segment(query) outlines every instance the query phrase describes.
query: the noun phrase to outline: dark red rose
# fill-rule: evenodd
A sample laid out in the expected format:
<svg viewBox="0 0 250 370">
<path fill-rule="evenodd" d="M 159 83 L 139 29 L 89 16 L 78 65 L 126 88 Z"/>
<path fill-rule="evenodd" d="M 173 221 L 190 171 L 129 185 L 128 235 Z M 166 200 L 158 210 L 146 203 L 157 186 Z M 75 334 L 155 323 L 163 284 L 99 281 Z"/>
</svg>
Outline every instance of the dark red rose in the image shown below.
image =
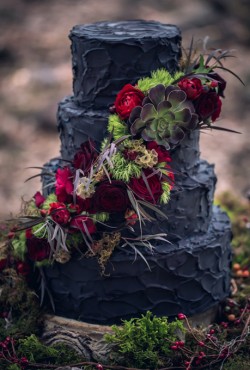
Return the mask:
<svg viewBox="0 0 250 370">
<path fill-rule="evenodd" d="M 55 192 L 57 196 L 58 201 L 60 202 L 71 203 L 73 200 L 73 195 L 72 195 L 74 187 L 73 184 L 73 176 L 69 167 L 64 167 L 63 169 L 59 168 L 58 169 L 56 173 L 56 186 L 55 184 L 56 189 Z"/>
<path fill-rule="evenodd" d="M 92 165 L 98 156 L 98 154 L 95 148 L 95 144 L 92 140 L 88 140 L 88 141 L 84 143 L 81 145 L 81 149 L 76 153 L 74 157 L 73 164 L 75 169 L 81 169 L 84 173 L 88 173 Z"/>
<path fill-rule="evenodd" d="M 218 95 L 222 97 L 226 97 L 224 95 L 224 91 L 226 87 L 226 81 L 218 74 L 214 72 L 212 72 L 207 75 L 212 78 L 217 82 L 218 82 Z"/>
<path fill-rule="evenodd" d="M 0 272 L 4 270 L 7 265 L 7 259 L 5 258 L 3 259 L 1 259 L 0 262 Z"/>
<path fill-rule="evenodd" d="M 51 215 L 52 219 L 57 223 L 61 225 L 63 225 L 67 224 L 71 216 L 70 213 L 66 207 L 66 206 L 64 203 L 56 202 L 50 204 L 50 208 L 48 214 Z"/>
<path fill-rule="evenodd" d="M 115 106 L 116 112 L 122 120 L 129 118 L 129 116 L 133 108 L 137 106 L 141 106 L 143 100 L 145 96 L 142 92 L 142 91 L 136 88 L 130 84 L 126 84 L 118 94 L 115 101 Z"/>
<path fill-rule="evenodd" d="M 203 86 L 200 79 L 196 78 L 190 78 L 192 79 L 184 78 L 178 83 L 178 85 L 182 91 L 183 90 L 187 95 L 187 98 L 191 100 L 194 100 L 198 98 L 201 94 L 203 90 Z"/>
<path fill-rule="evenodd" d="M 39 192 L 36 192 L 34 196 L 35 204 L 38 209 L 44 202 L 46 198 Z"/>
<path fill-rule="evenodd" d="M 149 169 L 147 169 L 143 171 L 145 176 L 147 180 L 147 185 L 146 183 L 143 178 L 144 177 L 136 178 L 132 178 L 130 181 L 129 186 L 137 197 L 140 199 L 147 201 L 151 203 L 156 204 L 158 201 L 163 192 L 161 182 L 159 176 Z M 149 191 L 148 187 L 150 188 L 151 192 Z"/>
<path fill-rule="evenodd" d="M 79 230 L 83 233 L 86 234 L 86 229 L 87 229 L 89 234 L 92 234 L 96 232 L 96 227 L 92 219 L 86 216 L 82 215 L 81 216 L 77 216 L 72 219 L 70 223 L 70 228 L 74 229 Z"/>
<path fill-rule="evenodd" d="M 26 239 L 27 250 L 27 254 L 30 260 L 35 261 L 41 261 L 50 257 L 50 246 L 46 239 L 36 238 L 35 236 L 31 236 L 33 237 Z"/>
<path fill-rule="evenodd" d="M 96 190 L 92 198 L 93 204 L 93 210 L 96 212 L 104 212 L 111 213 L 124 212 L 127 208 L 129 204 L 129 200 L 127 192 L 127 188 L 125 184 L 121 181 L 112 180 L 111 182 L 107 181 L 101 182 L 96 188 Z"/>
<path fill-rule="evenodd" d="M 76 196 L 76 202 L 75 204 L 73 203 L 70 204 L 69 209 L 72 212 L 76 212 L 74 213 L 79 214 L 83 212 L 83 211 L 92 213 L 91 210 L 91 198 L 88 198 L 84 199 L 78 196 Z"/>
<path fill-rule="evenodd" d="M 216 92 L 211 92 L 211 91 L 206 93 L 202 93 L 200 97 L 195 101 L 195 105 L 196 113 L 199 115 L 200 119 L 205 120 L 211 117 L 212 121 L 215 121 L 219 116 L 221 111 L 221 107 L 222 103 L 219 97 Z"/>
<path fill-rule="evenodd" d="M 25 276 L 29 275 L 29 274 L 31 270 L 30 265 L 26 262 L 18 261 L 16 265 L 16 270 L 19 275 L 21 275 Z"/>
<path fill-rule="evenodd" d="M 171 162 L 171 158 L 169 152 L 164 147 L 159 145 L 154 141 L 149 141 L 151 142 L 147 142 L 146 145 L 147 149 L 150 150 L 154 149 L 157 152 L 158 156 L 158 163 L 167 162 Z"/>
</svg>

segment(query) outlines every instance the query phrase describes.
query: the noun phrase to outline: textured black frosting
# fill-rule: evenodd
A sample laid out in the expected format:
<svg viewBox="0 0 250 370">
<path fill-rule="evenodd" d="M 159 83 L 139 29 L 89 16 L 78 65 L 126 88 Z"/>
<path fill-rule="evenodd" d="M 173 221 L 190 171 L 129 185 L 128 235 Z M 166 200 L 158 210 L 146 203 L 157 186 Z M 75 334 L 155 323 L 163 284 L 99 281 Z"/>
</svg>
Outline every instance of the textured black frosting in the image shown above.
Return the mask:
<svg viewBox="0 0 250 370">
<path fill-rule="evenodd" d="M 108 324 L 119 323 L 121 319 L 126 319 L 139 316 L 149 310 L 158 315 L 174 316 L 181 312 L 190 315 L 205 311 L 222 300 L 228 295 L 230 284 L 230 276 L 229 267 L 231 259 L 230 241 L 231 237 L 230 224 L 226 215 L 214 206 L 213 218 L 207 232 L 202 235 L 185 238 L 176 243 L 161 243 L 156 245 L 153 254 L 144 248 L 143 253 L 150 266 L 150 271 L 145 263 L 139 256 L 135 259 L 134 251 L 124 248 L 115 250 L 107 266 L 106 271 L 107 276 L 101 276 L 96 258 L 83 258 L 75 255 L 69 263 L 63 265 L 56 263 L 50 268 L 45 269 L 48 286 L 53 295 L 56 310 L 56 314 L 92 323 Z"/>
<path fill-rule="evenodd" d="M 79 107 L 74 103 L 74 99 L 71 97 L 67 97 L 59 104 L 57 116 L 58 128 L 60 134 L 61 144 L 61 155 L 63 159 L 72 160 L 75 154 L 80 147 L 81 144 L 85 142 L 90 138 L 94 140 L 98 146 L 106 135 L 107 137 L 107 126 L 109 114 L 108 109 L 104 110 L 95 110 Z"/>
<path fill-rule="evenodd" d="M 181 38 L 179 29 L 175 26 L 152 21 L 137 20 L 116 22 L 99 22 L 92 24 L 74 26 L 70 34 L 70 38 L 72 42 L 72 59 L 74 79 L 73 82 L 73 89 L 76 102 L 84 107 L 105 108 L 114 101 L 116 95 L 121 88 L 127 83 L 134 83 L 140 78 L 150 75 L 151 71 L 161 68 L 166 68 L 172 73 L 176 71 L 178 67 L 178 63 L 181 53 Z"/>
</svg>

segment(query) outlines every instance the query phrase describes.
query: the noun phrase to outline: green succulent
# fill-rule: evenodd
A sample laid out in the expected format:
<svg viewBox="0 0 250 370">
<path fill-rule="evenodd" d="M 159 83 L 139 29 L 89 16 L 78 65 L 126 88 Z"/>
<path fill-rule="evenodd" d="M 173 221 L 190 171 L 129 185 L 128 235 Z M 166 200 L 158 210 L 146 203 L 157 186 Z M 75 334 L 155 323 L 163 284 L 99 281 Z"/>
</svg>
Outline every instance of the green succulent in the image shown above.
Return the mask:
<svg viewBox="0 0 250 370">
<path fill-rule="evenodd" d="M 131 125 L 130 129 L 133 136 L 137 136 L 138 132 L 145 141 L 156 141 L 159 145 L 163 145 L 167 149 L 178 144 L 184 137 L 186 132 L 196 128 L 198 121 L 198 116 L 194 112 L 194 108 L 192 102 L 187 100 L 187 96 L 186 93 L 176 86 L 171 85 L 166 88 L 161 84 L 160 84 L 149 90 L 148 96 L 144 99 L 142 107 L 135 107 L 131 112 L 129 120 Z"/>
</svg>

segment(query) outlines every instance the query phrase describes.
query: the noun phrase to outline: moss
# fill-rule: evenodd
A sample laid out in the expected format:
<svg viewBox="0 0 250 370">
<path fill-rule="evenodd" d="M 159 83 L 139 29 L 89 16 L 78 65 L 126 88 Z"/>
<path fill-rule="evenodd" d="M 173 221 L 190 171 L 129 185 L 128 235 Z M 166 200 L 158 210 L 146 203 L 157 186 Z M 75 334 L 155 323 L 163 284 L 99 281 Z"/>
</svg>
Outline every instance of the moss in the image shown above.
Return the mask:
<svg viewBox="0 0 250 370">
<path fill-rule="evenodd" d="M 172 353 L 169 347 L 169 341 L 172 342 L 178 338 L 177 331 L 185 332 L 182 322 L 176 321 L 169 323 L 167 317 L 159 317 L 153 316 L 151 312 L 148 312 L 140 318 L 133 319 L 123 322 L 123 326 L 119 327 L 114 325 L 112 328 L 114 334 L 105 334 L 105 341 L 115 344 L 113 358 L 115 358 L 115 351 L 118 356 L 118 361 L 126 366 L 155 369 L 156 368 L 164 363 L 164 358 L 171 357 Z"/>
<path fill-rule="evenodd" d="M 25 357 L 32 363 L 55 364 L 62 365 L 79 362 L 81 359 L 77 353 L 73 349 L 66 345 L 62 343 L 55 345 L 49 346 L 42 343 L 34 334 L 24 339 L 20 339 L 18 342 L 18 346 L 17 353 L 19 358 Z"/>
</svg>

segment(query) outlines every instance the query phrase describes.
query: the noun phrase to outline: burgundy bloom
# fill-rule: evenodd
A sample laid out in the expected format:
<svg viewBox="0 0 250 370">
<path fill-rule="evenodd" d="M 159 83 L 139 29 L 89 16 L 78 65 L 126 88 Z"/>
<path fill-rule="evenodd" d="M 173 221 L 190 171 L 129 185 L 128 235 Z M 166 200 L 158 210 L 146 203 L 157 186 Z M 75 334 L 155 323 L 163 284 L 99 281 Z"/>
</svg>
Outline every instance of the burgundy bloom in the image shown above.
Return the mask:
<svg viewBox="0 0 250 370">
<path fill-rule="evenodd" d="M 147 149 L 150 150 L 154 149 L 157 152 L 158 156 L 158 163 L 167 162 L 171 162 L 171 158 L 169 154 L 169 151 L 164 148 L 163 146 L 159 145 L 154 141 L 149 141 L 151 142 L 147 142 L 146 145 Z"/>
<path fill-rule="evenodd" d="M 39 208 L 44 202 L 46 198 L 38 191 L 39 192 L 36 192 L 33 198 L 34 198 L 36 207 Z"/>
<path fill-rule="evenodd" d="M 161 182 L 159 176 L 149 169 L 147 169 L 143 171 L 145 176 L 147 180 L 147 185 L 146 183 L 143 178 L 144 177 L 137 178 L 133 178 L 130 180 L 129 187 L 131 188 L 137 198 L 147 201 L 151 203 L 156 204 L 158 201 L 163 192 Z M 150 192 L 148 188 L 150 188 Z"/>
<path fill-rule="evenodd" d="M 27 238 L 26 241 L 27 250 L 27 254 L 30 260 L 35 261 L 41 261 L 50 257 L 50 246 L 46 239 L 37 238 L 34 236 L 30 237 L 32 238 Z"/>
<path fill-rule="evenodd" d="M 56 173 L 56 186 L 55 184 L 56 189 L 55 192 L 57 196 L 58 201 L 60 202 L 64 202 L 68 203 L 72 202 L 73 198 L 73 195 L 72 195 L 74 187 L 73 184 L 73 176 L 71 171 L 69 167 L 65 167 L 62 169 L 58 168 L 57 172 Z"/>
<path fill-rule="evenodd" d="M 99 184 L 96 188 L 96 190 L 92 198 L 93 204 L 93 210 L 96 212 L 104 212 L 111 213 L 124 212 L 127 208 L 129 204 L 129 200 L 127 192 L 127 188 L 125 184 L 121 181 L 114 180 L 110 182 L 108 181 L 104 181 Z"/>
<path fill-rule="evenodd" d="M 4 270 L 7 265 L 7 260 L 5 257 L 4 259 L 0 259 L 0 272 Z"/>
<path fill-rule="evenodd" d="M 192 79 L 187 78 L 183 78 L 178 84 L 178 85 L 182 91 L 183 90 L 187 95 L 187 98 L 191 100 L 195 100 L 196 99 L 201 95 L 203 88 L 203 86 L 200 79 L 196 78 L 190 78 Z"/>
<path fill-rule="evenodd" d="M 208 78 L 209 77 L 213 78 L 217 83 L 218 81 L 218 95 L 224 98 L 225 97 L 224 95 L 224 91 L 226 87 L 226 81 L 218 74 L 214 72 L 212 72 L 208 74 Z"/>
<path fill-rule="evenodd" d="M 81 216 L 77 216 L 72 219 L 70 223 L 70 228 L 74 229 L 79 230 L 83 233 L 86 234 L 86 229 L 87 229 L 89 234 L 92 234 L 96 232 L 96 227 L 92 219 L 86 216 L 82 215 Z"/>
<path fill-rule="evenodd" d="M 145 96 L 142 92 L 142 91 L 136 88 L 130 84 L 126 84 L 118 94 L 115 101 L 115 106 L 116 112 L 122 120 L 128 119 L 131 112 L 134 107 L 143 105 L 142 104 L 142 102 Z"/>
<path fill-rule="evenodd" d="M 98 155 L 95 149 L 95 145 L 94 141 L 93 141 L 89 139 L 89 140 L 81 145 L 81 149 L 76 153 L 74 157 L 73 164 L 75 169 L 80 169 L 85 173 L 89 172 L 91 166 L 98 156 Z"/>
<path fill-rule="evenodd" d="M 221 111 L 221 107 L 222 103 L 219 97 L 216 92 L 210 91 L 206 93 L 202 93 L 200 97 L 195 101 L 195 106 L 196 112 L 199 116 L 201 120 L 205 120 L 211 117 L 212 121 L 214 122 L 219 116 Z"/>
<path fill-rule="evenodd" d="M 31 270 L 30 265 L 26 262 L 18 261 L 16 265 L 16 270 L 19 275 L 21 275 L 25 276 L 29 275 L 29 274 Z"/>
<path fill-rule="evenodd" d="M 56 202 L 50 204 L 50 208 L 48 214 L 50 214 L 53 220 L 57 223 L 61 225 L 63 225 L 67 224 L 71 216 L 70 213 L 66 207 L 66 206 L 64 203 Z"/>
</svg>

